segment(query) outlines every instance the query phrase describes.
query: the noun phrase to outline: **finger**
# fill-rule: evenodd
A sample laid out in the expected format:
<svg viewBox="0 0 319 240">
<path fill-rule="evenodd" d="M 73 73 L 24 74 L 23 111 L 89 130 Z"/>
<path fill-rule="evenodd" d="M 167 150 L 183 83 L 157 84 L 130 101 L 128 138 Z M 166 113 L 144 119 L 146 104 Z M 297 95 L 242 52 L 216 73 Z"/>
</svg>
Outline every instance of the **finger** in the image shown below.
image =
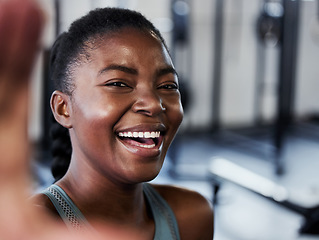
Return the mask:
<svg viewBox="0 0 319 240">
<path fill-rule="evenodd" d="M 44 22 L 44 14 L 37 4 L 31 0 L 2 0 L 0 3 L 0 80 L 0 117 L 4 114 L 3 112 L 11 108 L 11 99 L 14 99 L 16 93 L 19 93 L 20 88 L 25 89 L 29 83 L 30 75 L 39 44 L 40 37 Z"/>
<path fill-rule="evenodd" d="M 6 73 L 17 77 L 14 79 L 18 80 L 29 75 L 32 69 L 33 62 L 36 54 L 39 42 L 39 39 L 43 25 L 43 21 L 44 17 L 43 13 L 37 4 L 31 0 L 7 0 L 0 2 L 0 52 L 2 53 L 0 57 L 0 70 Z"/>
</svg>

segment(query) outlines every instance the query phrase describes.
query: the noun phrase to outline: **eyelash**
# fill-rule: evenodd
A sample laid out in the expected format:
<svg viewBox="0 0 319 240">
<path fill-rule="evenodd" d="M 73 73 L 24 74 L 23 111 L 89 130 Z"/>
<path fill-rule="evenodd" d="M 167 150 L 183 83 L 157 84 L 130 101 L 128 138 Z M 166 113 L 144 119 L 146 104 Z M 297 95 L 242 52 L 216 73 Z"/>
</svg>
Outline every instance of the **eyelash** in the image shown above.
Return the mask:
<svg viewBox="0 0 319 240">
<path fill-rule="evenodd" d="M 123 88 L 126 87 L 130 87 L 128 85 L 122 82 L 118 82 L 120 81 L 116 82 L 110 82 L 105 84 L 105 86 L 111 86 Z"/>
<path fill-rule="evenodd" d="M 179 88 L 177 84 L 165 84 L 160 86 L 159 85 L 159 89 L 176 90 L 180 89 Z"/>
</svg>

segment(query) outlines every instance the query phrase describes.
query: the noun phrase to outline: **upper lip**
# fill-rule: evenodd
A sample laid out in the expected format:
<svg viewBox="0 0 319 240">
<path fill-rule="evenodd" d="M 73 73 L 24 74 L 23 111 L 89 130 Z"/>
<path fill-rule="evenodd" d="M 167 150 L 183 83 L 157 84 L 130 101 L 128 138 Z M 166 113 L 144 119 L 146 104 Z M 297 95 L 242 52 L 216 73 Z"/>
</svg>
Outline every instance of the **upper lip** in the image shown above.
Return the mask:
<svg viewBox="0 0 319 240">
<path fill-rule="evenodd" d="M 166 128 L 164 124 L 160 123 L 142 123 L 144 124 L 139 124 L 134 126 L 123 128 L 120 129 L 116 131 L 117 135 L 119 132 L 153 132 L 160 131 L 162 136 L 166 131 Z"/>
</svg>

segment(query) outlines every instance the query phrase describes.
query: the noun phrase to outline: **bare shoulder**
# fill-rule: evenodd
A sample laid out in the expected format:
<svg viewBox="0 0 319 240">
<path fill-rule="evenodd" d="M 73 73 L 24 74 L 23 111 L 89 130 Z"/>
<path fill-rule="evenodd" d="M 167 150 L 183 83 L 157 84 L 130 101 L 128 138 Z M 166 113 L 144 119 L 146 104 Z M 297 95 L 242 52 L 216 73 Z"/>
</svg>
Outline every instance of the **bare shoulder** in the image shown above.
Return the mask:
<svg viewBox="0 0 319 240">
<path fill-rule="evenodd" d="M 34 208 L 35 209 L 46 213 L 58 219 L 60 219 L 59 215 L 50 199 L 44 194 L 40 193 L 29 198 L 28 200 Z"/>
<path fill-rule="evenodd" d="M 52 205 L 53 207 L 53 205 L 50 200 L 45 194 L 39 193 L 40 194 L 36 194 L 32 196 L 28 199 L 30 203 L 34 205 L 34 206 L 46 208 L 51 208 Z"/>
<path fill-rule="evenodd" d="M 178 222 L 181 238 L 182 239 L 201 239 L 205 240 L 212 239 L 213 235 L 214 215 L 212 205 L 207 199 L 197 192 L 183 188 L 174 186 L 162 185 L 156 185 L 152 185 L 167 202 L 170 206 L 174 213 Z"/>
</svg>

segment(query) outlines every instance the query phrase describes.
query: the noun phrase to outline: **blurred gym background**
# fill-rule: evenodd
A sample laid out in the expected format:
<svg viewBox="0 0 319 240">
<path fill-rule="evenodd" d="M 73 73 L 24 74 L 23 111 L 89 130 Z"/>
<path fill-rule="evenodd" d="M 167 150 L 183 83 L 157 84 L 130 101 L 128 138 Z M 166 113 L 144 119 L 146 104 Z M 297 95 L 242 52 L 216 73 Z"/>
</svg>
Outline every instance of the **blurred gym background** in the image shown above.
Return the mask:
<svg viewBox="0 0 319 240">
<path fill-rule="evenodd" d="M 153 182 L 175 184 L 197 190 L 210 199 L 215 206 L 215 240 L 270 240 L 319 239 L 319 146 L 319 69 L 318 65 L 319 49 L 319 0 L 40 0 L 47 13 L 47 26 L 43 40 L 43 48 L 34 73 L 30 135 L 35 147 L 33 167 L 35 189 L 42 189 L 53 182 L 50 171 L 49 102 L 52 86 L 48 81 L 47 62 L 51 46 L 56 36 L 66 30 L 72 21 L 94 8 L 107 6 L 128 8 L 140 11 L 157 26 L 166 40 L 180 77 L 182 96 L 185 112 L 184 121 L 167 157 L 163 170 Z"/>
</svg>

